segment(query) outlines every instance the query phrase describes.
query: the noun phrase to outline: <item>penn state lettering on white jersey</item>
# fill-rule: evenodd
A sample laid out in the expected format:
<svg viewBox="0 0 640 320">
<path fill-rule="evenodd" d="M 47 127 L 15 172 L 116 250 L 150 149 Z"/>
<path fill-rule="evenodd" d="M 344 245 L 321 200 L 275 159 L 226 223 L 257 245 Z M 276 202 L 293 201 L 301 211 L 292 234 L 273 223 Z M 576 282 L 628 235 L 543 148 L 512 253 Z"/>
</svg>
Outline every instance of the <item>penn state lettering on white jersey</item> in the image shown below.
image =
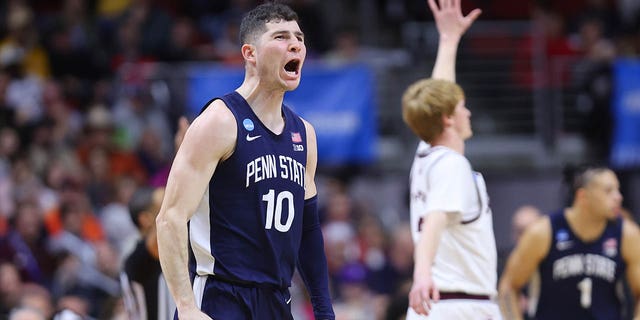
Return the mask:
<svg viewBox="0 0 640 320">
<path fill-rule="evenodd" d="M 549 253 L 539 266 L 540 284 L 538 297 L 533 297 L 534 304 L 537 300 L 535 319 L 622 319 L 620 308 L 622 302 L 619 297 L 621 281 L 625 267 L 621 256 L 620 249 L 622 230 L 622 222 L 620 218 L 609 222 L 601 236 L 595 241 L 585 243 L 575 236 L 566 219 L 564 211 L 560 211 L 550 216 L 552 231 L 552 241 Z"/>
<path fill-rule="evenodd" d="M 198 275 L 218 275 L 225 278 L 285 288 L 289 287 L 296 263 L 302 232 L 302 217 L 305 193 L 304 185 L 307 155 L 306 148 L 306 133 L 303 121 L 288 106 L 282 105 L 282 113 L 285 123 L 282 133 L 276 134 L 263 125 L 242 96 L 235 91 L 220 98 L 235 116 L 237 124 L 237 141 L 232 156 L 219 163 L 197 211 L 192 218 L 189 225 L 190 246 L 193 261 L 190 265 Z"/>
</svg>

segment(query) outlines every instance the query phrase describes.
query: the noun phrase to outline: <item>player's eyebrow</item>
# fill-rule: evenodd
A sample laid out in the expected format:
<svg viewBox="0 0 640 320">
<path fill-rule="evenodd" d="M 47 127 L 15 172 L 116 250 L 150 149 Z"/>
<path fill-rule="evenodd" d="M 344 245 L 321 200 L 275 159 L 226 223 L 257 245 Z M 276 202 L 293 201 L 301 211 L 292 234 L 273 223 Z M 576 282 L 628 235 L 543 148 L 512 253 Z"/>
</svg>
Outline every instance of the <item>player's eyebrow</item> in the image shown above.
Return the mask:
<svg viewBox="0 0 640 320">
<path fill-rule="evenodd" d="M 288 30 L 276 30 L 272 32 L 272 36 L 281 35 L 285 35 L 291 33 L 293 33 L 294 36 L 304 38 L 304 33 L 301 31 L 294 31 L 292 32 Z"/>
</svg>

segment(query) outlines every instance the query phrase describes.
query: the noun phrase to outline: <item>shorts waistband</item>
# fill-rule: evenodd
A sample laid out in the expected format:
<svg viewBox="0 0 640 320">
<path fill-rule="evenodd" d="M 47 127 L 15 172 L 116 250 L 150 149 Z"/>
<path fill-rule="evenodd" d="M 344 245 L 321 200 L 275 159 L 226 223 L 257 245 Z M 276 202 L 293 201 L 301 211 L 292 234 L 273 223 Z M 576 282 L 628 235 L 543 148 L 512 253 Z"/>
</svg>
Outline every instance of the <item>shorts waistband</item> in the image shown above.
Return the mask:
<svg viewBox="0 0 640 320">
<path fill-rule="evenodd" d="M 282 288 L 272 284 L 264 283 L 260 283 L 238 279 L 231 278 L 217 274 L 213 275 L 208 275 L 218 281 L 219 281 L 234 285 L 249 288 L 256 288 L 267 289 L 278 290 L 289 289 L 287 288 Z"/>
<path fill-rule="evenodd" d="M 490 296 L 488 295 L 483 295 L 469 294 L 462 292 L 440 292 L 440 300 L 462 299 L 473 300 L 491 300 Z"/>
</svg>

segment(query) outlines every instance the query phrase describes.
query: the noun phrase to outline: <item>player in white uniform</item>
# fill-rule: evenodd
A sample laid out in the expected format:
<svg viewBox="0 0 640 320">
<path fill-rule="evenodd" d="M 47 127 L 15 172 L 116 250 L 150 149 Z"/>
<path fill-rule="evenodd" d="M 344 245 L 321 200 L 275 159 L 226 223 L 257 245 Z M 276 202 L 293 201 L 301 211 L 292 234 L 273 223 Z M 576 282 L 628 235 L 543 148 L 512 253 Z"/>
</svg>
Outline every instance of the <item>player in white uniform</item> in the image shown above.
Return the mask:
<svg viewBox="0 0 640 320">
<path fill-rule="evenodd" d="M 483 177 L 474 171 L 464 155 L 465 140 L 471 137 L 470 111 L 466 108 L 463 91 L 455 82 L 455 59 L 460 38 L 481 12 L 477 8 L 466 16 L 461 15 L 460 0 L 443 0 L 437 5 L 435 0 L 429 0 L 429 6 L 433 12 L 440 37 L 437 58 L 431 78 L 417 81 L 408 88 L 403 96 L 403 118 L 411 130 L 422 140 L 419 144 L 411 170 L 411 202 L 410 206 L 412 233 L 416 247 L 413 283 L 409 296 L 408 320 L 427 319 L 501 319 L 500 310 L 495 301 L 497 276 L 497 256 L 489 202 Z"/>
</svg>

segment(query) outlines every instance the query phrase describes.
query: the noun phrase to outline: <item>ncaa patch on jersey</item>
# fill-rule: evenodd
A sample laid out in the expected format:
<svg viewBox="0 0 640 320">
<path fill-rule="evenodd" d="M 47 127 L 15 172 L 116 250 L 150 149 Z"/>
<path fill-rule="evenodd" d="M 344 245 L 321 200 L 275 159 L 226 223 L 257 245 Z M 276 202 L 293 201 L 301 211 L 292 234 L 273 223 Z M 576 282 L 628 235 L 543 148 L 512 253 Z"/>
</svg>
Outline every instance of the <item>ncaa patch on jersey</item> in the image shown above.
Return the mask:
<svg viewBox="0 0 640 320">
<path fill-rule="evenodd" d="M 569 239 L 569 235 L 568 231 L 564 229 L 559 229 L 561 230 L 558 230 L 555 236 L 556 240 L 556 249 L 560 251 L 563 251 L 573 247 L 573 241 Z"/>
<path fill-rule="evenodd" d="M 565 241 L 569 239 L 569 234 L 566 229 L 561 229 L 557 231 L 556 236 L 557 241 Z"/>
<path fill-rule="evenodd" d="M 297 144 L 293 144 L 293 150 L 296 151 L 304 151 L 304 146 L 302 145 Z"/>
<path fill-rule="evenodd" d="M 255 127 L 253 121 L 251 119 L 245 118 L 243 121 L 243 125 L 245 129 L 249 131 L 253 131 Z"/>
</svg>

